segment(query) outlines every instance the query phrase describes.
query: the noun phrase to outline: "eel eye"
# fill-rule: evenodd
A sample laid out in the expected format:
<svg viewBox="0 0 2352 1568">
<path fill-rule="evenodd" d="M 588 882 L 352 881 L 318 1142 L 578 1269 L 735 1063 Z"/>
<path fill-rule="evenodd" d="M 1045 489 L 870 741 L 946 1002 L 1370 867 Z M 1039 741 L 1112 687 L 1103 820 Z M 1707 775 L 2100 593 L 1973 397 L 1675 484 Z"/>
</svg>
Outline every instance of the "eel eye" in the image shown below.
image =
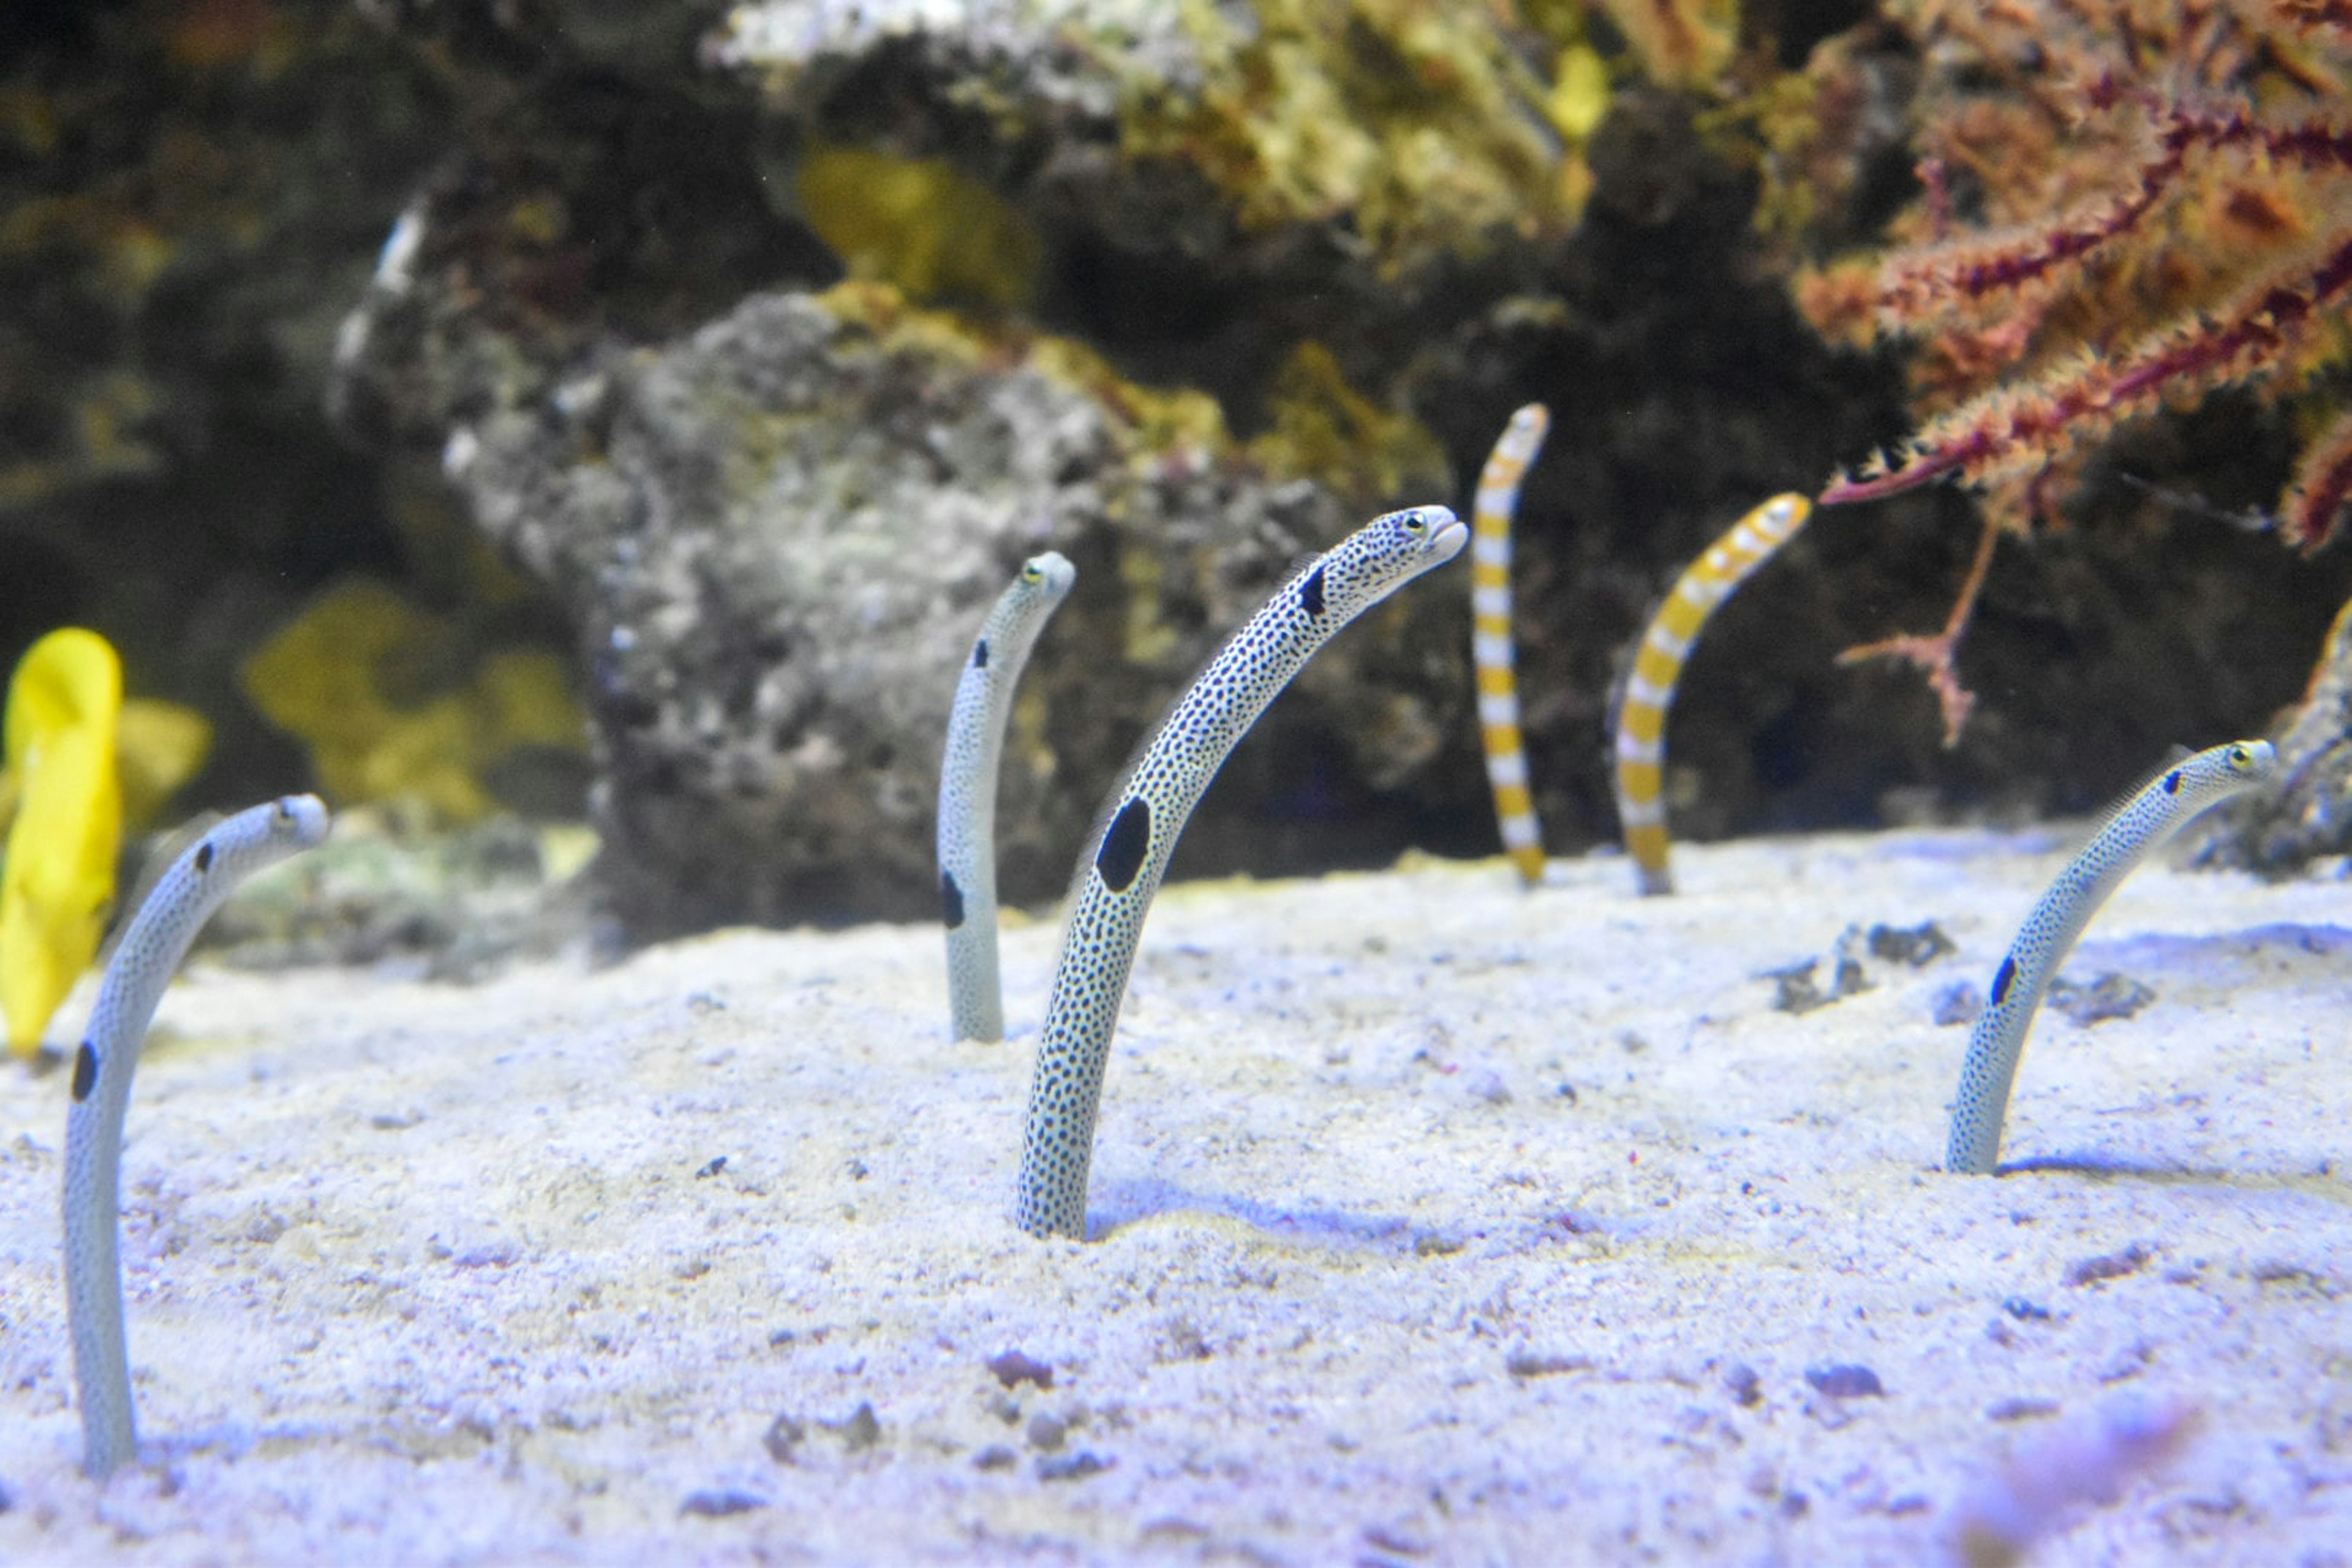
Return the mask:
<svg viewBox="0 0 2352 1568">
<path fill-rule="evenodd" d="M 1043 574 L 1039 568 L 1033 563 L 1026 563 L 1021 573 L 1023 582 L 1034 583 L 1042 580 Z"/>
<path fill-rule="evenodd" d="M 2244 771 L 2252 766 L 2252 756 L 2248 748 L 2242 744 L 2232 744 L 2227 754 L 2227 760 L 2232 770 Z"/>
<path fill-rule="evenodd" d="M 1417 536 L 1427 531 L 1427 521 L 1423 511 L 1416 510 L 1406 513 L 1402 525 L 1409 534 Z"/>
</svg>

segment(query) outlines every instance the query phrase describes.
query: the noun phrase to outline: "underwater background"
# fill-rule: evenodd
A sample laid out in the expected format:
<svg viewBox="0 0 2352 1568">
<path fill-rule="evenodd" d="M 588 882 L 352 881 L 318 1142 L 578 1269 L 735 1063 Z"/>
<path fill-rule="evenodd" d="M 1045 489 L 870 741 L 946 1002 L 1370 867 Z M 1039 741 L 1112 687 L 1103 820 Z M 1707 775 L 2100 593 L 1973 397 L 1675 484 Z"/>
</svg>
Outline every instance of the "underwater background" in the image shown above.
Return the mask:
<svg viewBox="0 0 2352 1568">
<path fill-rule="evenodd" d="M 1538 3 L 467 4 L 154 0 L 11 5 L 0 52 L 0 662 L 60 625 L 92 626 L 121 650 L 129 693 L 193 708 L 214 740 L 177 812 L 319 786 L 336 805 L 394 802 L 408 826 L 589 819 L 602 838 L 594 901 L 614 937 L 928 913 L 937 741 L 968 631 L 1022 557 L 1050 544 L 1076 563 L 1082 585 L 1035 660 L 1006 751 L 1003 895 L 1045 901 L 1122 763 L 1169 695 L 1293 562 L 1389 505 L 1454 503 L 1513 407 L 1543 401 L 1556 425 L 1518 507 L 1517 639 L 1533 795 L 1555 854 L 1614 837 L 1607 765 L 1611 695 L 1650 606 L 1710 539 L 1769 493 L 1815 494 L 1926 425 L 1961 452 L 1973 417 L 2010 433 L 1888 500 L 1829 508 L 1714 627 L 1682 686 L 1667 795 L 1681 837 L 2088 810 L 2175 745 L 2259 732 L 2299 696 L 2352 577 L 2323 537 L 2346 342 L 2326 263 L 2347 234 L 2342 30 L 2323 7 L 1801 3 Z M 1403 847 L 1491 854 L 1460 593 L 1424 591 L 1329 651 L 1235 759 L 1178 859 L 1178 875 L 1383 864 Z M 2224 328 L 2262 289 L 2309 283 L 2315 307 L 2294 331 L 2169 368 L 2118 404 L 2080 373 Z M 1959 725 L 1920 660 L 1838 653 L 1941 626 L 1967 612 L 1942 695 L 1975 695 Z M 2236 105 L 2258 114 L 2270 142 L 2191 120 Z M 1963 587 L 1987 526 L 2002 535 L 1974 599 Z"/>
<path fill-rule="evenodd" d="M 2268 1562 L 2344 1568 L 2352 1510 L 2343 894 L 2352 838 L 2352 571 L 2335 535 L 2352 489 L 2352 7 L 2331 0 L 17 0 L 0 13 L 0 1561 L 240 1561 Z"/>
</svg>

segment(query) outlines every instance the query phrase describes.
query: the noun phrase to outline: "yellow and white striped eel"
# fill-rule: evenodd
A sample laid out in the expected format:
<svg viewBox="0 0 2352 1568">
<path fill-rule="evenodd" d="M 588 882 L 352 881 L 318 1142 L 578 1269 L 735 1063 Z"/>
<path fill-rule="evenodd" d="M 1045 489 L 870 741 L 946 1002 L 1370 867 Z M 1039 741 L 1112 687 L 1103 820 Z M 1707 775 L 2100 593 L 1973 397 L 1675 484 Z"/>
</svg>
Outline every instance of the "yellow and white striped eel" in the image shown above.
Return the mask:
<svg viewBox="0 0 2352 1568">
<path fill-rule="evenodd" d="M 1471 555 L 1473 616 L 1472 647 L 1482 740 L 1501 840 L 1524 885 L 1532 889 L 1542 881 L 1546 863 L 1539 826 L 1529 790 L 1516 681 L 1510 579 L 1511 531 L 1523 477 L 1538 454 L 1549 429 L 1549 412 L 1540 403 L 1518 408 L 1497 440 L 1480 476 L 1474 503 Z"/>
<path fill-rule="evenodd" d="M 1345 625 L 1409 581 L 1458 553 L 1468 533 L 1449 508 L 1426 506 L 1383 514 L 1296 574 L 1227 641 L 1154 730 L 1091 834 L 1075 877 L 1057 968 L 1033 1072 L 1016 1198 L 1015 1223 L 1032 1236 L 1083 1239 L 1090 1165 L 1108 1054 L 1148 910 L 1181 830 L 1231 750 L 1316 651 Z"/>
<path fill-rule="evenodd" d="M 994 838 L 998 776 L 1003 745 L 1017 683 L 1040 632 L 1071 589 L 1076 570 L 1063 555 L 1050 550 L 1028 560 L 987 617 L 966 660 L 954 696 L 944 750 L 938 807 L 937 850 L 950 981 L 952 1033 L 958 1040 L 1001 1041 L 1003 1035 Z"/>
<path fill-rule="evenodd" d="M 1791 493 L 1774 497 L 1742 518 L 1683 574 L 1645 631 L 1619 701 L 1615 741 L 1616 792 L 1622 829 L 1643 894 L 1664 894 L 1673 891 L 1664 795 L 1664 732 L 1675 683 L 1701 628 L 1717 608 L 1807 521 L 1811 506 L 1806 498 Z"/>
<path fill-rule="evenodd" d="M 2117 885 L 2148 853 L 2205 808 L 2272 778 L 2277 768 L 2275 749 L 2266 741 L 2241 741 L 2208 749 L 2167 769 L 2115 811 L 2095 837 L 2058 876 L 2029 914 L 1995 974 L 1986 1007 L 1973 1026 L 1948 1132 L 1946 1169 L 1958 1173 L 1993 1173 L 2014 1077 L 2033 1016 L 2052 979 L 2091 919 Z"/>
</svg>

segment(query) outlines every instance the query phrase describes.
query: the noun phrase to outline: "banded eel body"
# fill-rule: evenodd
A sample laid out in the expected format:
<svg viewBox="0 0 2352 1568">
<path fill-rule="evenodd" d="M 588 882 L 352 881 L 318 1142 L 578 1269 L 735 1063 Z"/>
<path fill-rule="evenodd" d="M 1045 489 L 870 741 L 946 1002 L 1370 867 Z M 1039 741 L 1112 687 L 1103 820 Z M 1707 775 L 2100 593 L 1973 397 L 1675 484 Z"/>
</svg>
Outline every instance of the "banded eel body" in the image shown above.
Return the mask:
<svg viewBox="0 0 2352 1568">
<path fill-rule="evenodd" d="M 1549 412 L 1542 405 L 1528 405 L 1514 413 L 1483 469 L 1475 496 L 1472 541 L 1473 654 L 1483 746 L 1502 842 L 1525 887 L 1539 885 L 1546 868 L 1539 826 L 1529 790 L 1516 681 L 1510 579 L 1511 531 L 1523 477 L 1538 454 L 1549 429 Z"/>
<path fill-rule="evenodd" d="M 2168 768 L 2115 811 L 2094 837 L 2053 881 L 2025 920 L 1995 974 L 1985 1009 L 1973 1026 L 1950 1123 L 1945 1168 L 1953 1173 L 1988 1174 L 1994 1173 L 2013 1079 L 2033 1016 L 2052 979 L 2086 925 L 2116 886 L 2148 853 L 2200 812 L 2221 800 L 2266 782 L 2276 773 L 2276 752 L 2267 742 L 2241 741 L 2200 752 Z"/>
<path fill-rule="evenodd" d="M 1295 574 L 1220 650 L 1160 723 L 1115 791 L 1076 871 L 1059 961 L 1033 1073 L 1016 1200 L 1015 1222 L 1030 1235 L 1083 1239 L 1091 1156 L 1108 1054 L 1146 914 L 1185 823 L 1233 747 L 1317 650 L 1348 622 L 1410 580 L 1456 554 L 1467 532 L 1448 508 L 1431 506 L 1383 514 Z"/>
<path fill-rule="evenodd" d="M 134 1456 L 136 1442 L 124 1328 L 118 1247 L 121 1131 L 139 1051 L 159 999 L 199 929 L 236 887 L 253 873 L 323 841 L 330 825 L 326 808 L 316 796 L 298 795 L 244 811 L 206 832 L 159 879 L 115 947 L 72 1069 L 63 1185 L 64 1252 L 69 1328 L 85 1439 L 84 1472 L 100 1480 Z"/>
<path fill-rule="evenodd" d="M 994 846 L 995 805 L 1003 743 L 1019 678 L 1041 630 L 1071 590 L 1076 569 L 1058 552 L 1047 552 L 1027 561 L 984 622 L 960 678 L 949 724 L 940 786 L 937 845 L 954 1038 L 994 1042 L 1003 1038 Z"/>
<path fill-rule="evenodd" d="M 1811 501 L 1794 493 L 1774 497 L 1742 518 L 1684 573 L 1646 628 L 1619 703 L 1615 737 L 1616 792 L 1622 829 L 1643 895 L 1673 891 L 1664 794 L 1664 732 L 1675 683 L 1699 632 L 1712 614 L 1807 521 Z"/>
</svg>

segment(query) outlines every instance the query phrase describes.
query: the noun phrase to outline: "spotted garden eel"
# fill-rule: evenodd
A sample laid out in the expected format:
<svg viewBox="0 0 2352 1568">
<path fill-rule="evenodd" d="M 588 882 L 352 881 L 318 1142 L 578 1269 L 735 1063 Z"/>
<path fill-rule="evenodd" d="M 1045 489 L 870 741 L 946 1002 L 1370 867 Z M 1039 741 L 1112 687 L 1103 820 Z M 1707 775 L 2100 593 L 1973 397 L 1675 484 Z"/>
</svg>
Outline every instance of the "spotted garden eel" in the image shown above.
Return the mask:
<svg viewBox="0 0 2352 1568">
<path fill-rule="evenodd" d="M 938 858 L 948 957 L 952 1025 L 955 1038 L 992 1042 L 1003 1039 L 994 843 L 995 807 L 1002 747 L 1017 683 L 1037 637 L 1075 583 L 1075 568 L 1062 555 L 1049 551 L 1027 561 L 984 622 L 960 679 L 950 718 L 939 797 Z"/>
<path fill-rule="evenodd" d="M 1468 532 L 1447 507 L 1428 506 L 1383 514 L 1301 569 L 1225 644 L 1158 726 L 1117 788 L 1076 872 L 1062 948 L 1033 1073 L 1016 1199 L 1015 1222 L 1030 1235 L 1083 1239 L 1089 1170 L 1108 1053 L 1148 910 L 1188 817 L 1235 743 L 1316 651 L 1347 623 L 1412 579 L 1454 557 Z"/>
<path fill-rule="evenodd" d="M 124 1118 L 139 1051 L 159 999 L 199 929 L 234 889 L 250 875 L 324 840 L 330 825 L 326 808 L 316 796 L 290 796 L 239 813 L 205 833 L 160 878 L 116 946 L 71 1071 L 63 1190 L 65 1263 L 69 1327 L 85 1437 L 84 1471 L 100 1480 L 134 1456 L 136 1444 L 119 1268 L 120 1165 Z"/>
<path fill-rule="evenodd" d="M 1663 785 L 1665 726 L 1676 680 L 1699 633 L 1711 615 L 1807 521 L 1811 504 L 1802 496 L 1782 493 L 1744 516 L 1685 572 L 1645 630 L 1619 703 L 1615 744 L 1616 786 L 1621 826 L 1643 895 L 1673 891 Z"/>
<path fill-rule="evenodd" d="M 2122 879 L 2152 850 L 2199 813 L 2222 799 L 2264 783 L 2276 772 L 2275 750 L 2266 742 L 2240 741 L 2199 752 L 2167 769 L 2119 807 L 2035 903 L 1994 976 L 1987 1005 L 1973 1026 L 1950 1123 L 1945 1167 L 1953 1173 L 1988 1174 L 1994 1173 L 2012 1082 L 2032 1019 L 2052 978 L 2090 920 Z"/>
<path fill-rule="evenodd" d="M 1529 791 L 1515 674 L 1510 577 L 1511 531 L 1523 477 L 1538 454 L 1549 429 L 1549 412 L 1541 404 L 1518 408 L 1494 446 L 1475 495 L 1472 545 L 1473 653 L 1483 746 L 1502 842 L 1525 887 L 1537 887 L 1544 878 L 1545 859 L 1538 823 Z"/>
</svg>

